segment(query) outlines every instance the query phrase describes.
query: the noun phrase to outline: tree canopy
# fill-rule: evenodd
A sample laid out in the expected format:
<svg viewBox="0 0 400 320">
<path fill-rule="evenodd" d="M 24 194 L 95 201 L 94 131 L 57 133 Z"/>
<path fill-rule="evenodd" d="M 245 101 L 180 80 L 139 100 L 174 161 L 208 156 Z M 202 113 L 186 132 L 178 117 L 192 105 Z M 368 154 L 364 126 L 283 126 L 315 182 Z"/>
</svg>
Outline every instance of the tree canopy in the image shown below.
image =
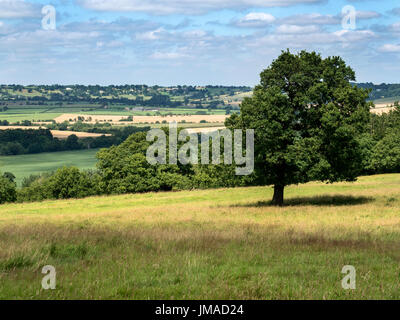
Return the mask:
<svg viewBox="0 0 400 320">
<path fill-rule="evenodd" d="M 255 87 L 253 96 L 242 101 L 240 116 L 234 115 L 225 122 L 229 128 L 255 129 L 255 151 L 256 173 L 259 183 L 274 186 L 273 205 L 283 205 L 284 186 L 316 180 L 329 182 L 354 181 L 361 172 L 362 153 L 360 144 L 357 137 L 365 131 L 369 121 L 371 104 L 367 102 L 369 91 L 352 85 L 350 81 L 355 81 L 355 72 L 339 57 L 329 57 L 324 59 L 317 53 L 303 51 L 295 55 L 288 50 L 283 52 L 269 67 L 262 72 L 260 84 Z"/>
<path fill-rule="evenodd" d="M 0 173 L 0 204 L 2 204 L 8 202 L 14 202 L 16 199 L 16 183 L 14 182 L 15 176 L 12 174 L 7 172 L 3 174 Z"/>
</svg>

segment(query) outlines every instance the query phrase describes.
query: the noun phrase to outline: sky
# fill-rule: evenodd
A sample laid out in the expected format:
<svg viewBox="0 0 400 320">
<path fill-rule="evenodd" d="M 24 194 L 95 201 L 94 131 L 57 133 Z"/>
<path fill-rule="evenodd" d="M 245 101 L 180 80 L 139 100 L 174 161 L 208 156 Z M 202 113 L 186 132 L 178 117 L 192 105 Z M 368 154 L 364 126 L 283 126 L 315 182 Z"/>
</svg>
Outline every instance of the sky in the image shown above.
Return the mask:
<svg viewBox="0 0 400 320">
<path fill-rule="evenodd" d="M 358 82 L 389 83 L 400 83 L 400 1 L 394 0 L 159 0 L 0 0 L 0 84 L 97 84 L 101 85 L 142 84 L 167 86 L 180 85 L 238 85 L 255 86 L 259 81 L 259 74 L 284 50 L 288 49 L 293 52 L 304 50 L 320 52 L 323 57 L 339 55 L 355 70 Z"/>
</svg>

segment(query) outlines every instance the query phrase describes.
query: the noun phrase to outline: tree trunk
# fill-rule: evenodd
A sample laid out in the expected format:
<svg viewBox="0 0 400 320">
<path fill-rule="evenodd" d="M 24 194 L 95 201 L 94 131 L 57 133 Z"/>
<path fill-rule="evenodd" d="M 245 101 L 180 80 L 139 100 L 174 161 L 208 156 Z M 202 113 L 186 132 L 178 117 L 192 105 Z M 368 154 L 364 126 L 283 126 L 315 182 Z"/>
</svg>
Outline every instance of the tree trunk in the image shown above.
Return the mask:
<svg viewBox="0 0 400 320">
<path fill-rule="evenodd" d="M 274 193 L 272 201 L 272 204 L 276 206 L 283 206 L 284 200 L 284 186 L 282 185 L 275 185 L 274 188 Z"/>
</svg>

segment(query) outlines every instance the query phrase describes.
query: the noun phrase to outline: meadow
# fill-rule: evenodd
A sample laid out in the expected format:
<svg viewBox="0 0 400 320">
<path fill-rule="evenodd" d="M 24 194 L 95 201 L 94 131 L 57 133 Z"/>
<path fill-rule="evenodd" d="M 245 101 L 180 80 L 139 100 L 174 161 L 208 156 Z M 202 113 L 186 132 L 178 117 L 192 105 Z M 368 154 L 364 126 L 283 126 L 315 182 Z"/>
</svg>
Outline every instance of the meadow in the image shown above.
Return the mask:
<svg viewBox="0 0 400 320">
<path fill-rule="evenodd" d="M 63 166 L 75 166 L 81 169 L 94 169 L 97 161 L 96 156 L 98 149 L 92 149 L 90 150 L 85 150 L 69 151 L 34 154 L 11 156 L 4 156 L 0 157 L 0 171 L 5 172 L 12 172 L 16 177 L 17 184 L 20 185 L 24 177 L 28 177 L 32 174 L 37 174 L 54 171 Z"/>
<path fill-rule="evenodd" d="M 312 183 L 286 188 L 286 206 L 274 207 L 269 205 L 273 190 L 268 187 L 257 187 L 96 197 L 78 200 L 45 201 L 41 203 L 0 205 L 0 299 L 400 299 L 400 250 L 400 174 L 387 174 L 360 178 L 358 182 L 332 184 Z M 357 271 L 357 290 L 343 290 L 341 268 L 346 265 L 353 265 Z M 57 272 L 57 286 L 55 290 L 44 290 L 41 286 L 43 265 L 53 265 Z"/>
</svg>

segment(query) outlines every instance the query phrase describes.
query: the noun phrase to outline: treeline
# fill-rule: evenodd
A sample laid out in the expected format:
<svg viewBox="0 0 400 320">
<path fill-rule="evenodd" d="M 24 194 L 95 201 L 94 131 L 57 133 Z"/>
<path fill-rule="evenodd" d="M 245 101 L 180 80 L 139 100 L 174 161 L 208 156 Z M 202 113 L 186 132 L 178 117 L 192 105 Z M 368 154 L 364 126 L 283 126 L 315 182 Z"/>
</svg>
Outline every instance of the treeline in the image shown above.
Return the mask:
<svg viewBox="0 0 400 320">
<path fill-rule="evenodd" d="M 102 128 L 102 130 L 94 128 L 90 131 L 97 133 L 112 134 L 110 136 L 90 137 L 78 139 L 76 135 L 71 135 L 66 139 L 64 140 L 53 137 L 49 129 L 14 129 L 0 130 L 0 155 L 5 156 L 27 154 L 33 154 L 45 152 L 51 152 L 86 149 L 106 148 L 115 145 L 119 145 L 134 133 L 148 130 L 150 128 L 129 127 L 125 127 L 120 129 L 106 128 Z"/>
<path fill-rule="evenodd" d="M 364 156 L 365 161 L 363 164 L 364 172 L 365 174 L 386 173 L 400 173 L 400 108 L 399 103 L 395 103 L 395 109 L 388 113 L 384 113 L 380 115 L 375 114 L 371 114 L 369 133 L 360 138 L 363 146 L 365 155 Z"/>
<path fill-rule="evenodd" d="M 181 190 L 257 185 L 258 178 L 254 173 L 249 176 L 235 176 L 235 165 L 160 165 L 150 165 L 146 158 L 146 152 L 151 143 L 146 140 L 146 132 L 136 132 L 120 145 L 101 150 L 97 155 L 98 161 L 96 171 L 81 171 L 76 168 L 60 168 L 55 172 L 37 176 L 32 176 L 24 180 L 22 188 L 17 189 L 12 174 L 8 173 L 0 177 L 0 203 L 17 201 L 21 202 L 51 199 L 81 198 L 86 196 Z M 384 173 L 400 173 L 400 109 L 398 105 L 396 109 L 386 114 L 378 115 L 371 114 L 371 120 L 365 133 L 357 138 L 361 146 L 363 161 L 359 163 L 361 171 L 365 175 Z"/>
<path fill-rule="evenodd" d="M 210 98 L 223 95 L 232 96 L 239 92 L 250 92 L 253 88 L 245 86 L 212 86 L 210 85 L 202 87 L 196 86 L 181 86 L 181 85 L 170 87 L 139 85 L 112 85 L 108 86 L 92 85 L 87 86 L 81 85 L 43 85 L 37 86 L 7 85 L 0 85 L 1 100 L 0 104 L 5 106 L 0 108 L 0 112 L 9 109 L 4 103 L 12 101 L 22 101 L 26 103 L 42 104 L 50 102 L 65 102 L 70 103 L 83 102 L 99 104 L 125 104 L 131 106 L 150 106 L 154 107 L 159 106 L 177 107 L 188 103 L 188 100 Z M 357 87 L 371 90 L 369 97 L 372 100 L 384 98 L 400 97 L 400 84 L 375 84 L 367 82 L 368 83 L 354 83 Z M 173 97 L 181 97 L 185 96 L 185 101 L 178 101 L 170 98 Z M 130 99 L 123 97 L 127 95 L 134 95 L 136 99 Z M 144 99 L 144 97 L 151 97 L 151 99 Z"/>
<path fill-rule="evenodd" d="M 358 87 L 366 89 L 370 89 L 371 91 L 369 96 L 371 100 L 375 100 L 385 98 L 399 97 L 400 95 L 400 84 L 388 84 L 384 83 L 380 84 L 366 83 L 360 83 L 356 85 L 358 86 Z"/>
<path fill-rule="evenodd" d="M 22 101 L 26 104 L 33 103 L 39 105 L 51 102 L 56 102 L 57 104 L 68 103 L 86 103 L 103 105 L 114 104 L 120 104 L 125 106 L 158 107 L 168 107 L 172 108 L 177 107 L 186 106 L 190 104 L 202 106 L 200 100 L 207 103 L 210 108 L 223 107 L 225 103 L 220 99 L 213 99 L 222 95 L 233 96 L 237 93 L 248 92 L 252 90 L 250 87 L 240 86 L 224 87 L 226 86 L 207 86 L 203 87 L 195 86 L 181 86 L 167 87 L 140 85 L 106 86 L 93 85 L 89 86 L 78 85 L 66 86 L 57 85 L 41 86 L 1 85 L 0 88 L 1 103 Z M 6 106 L 0 110 L 8 107 Z"/>
<path fill-rule="evenodd" d="M 7 172 L 8 180 L 7 185 L 13 184 L 15 188 L 7 189 L 14 195 L 6 196 L 5 190 L 0 197 L 0 203 L 16 201 L 20 202 L 39 201 L 47 199 L 56 199 L 79 198 L 96 195 L 102 195 L 180 190 L 240 186 L 251 184 L 251 178 L 235 176 L 235 165 L 207 165 L 203 166 L 193 165 L 150 165 L 146 158 L 146 152 L 151 143 L 146 140 L 146 132 L 139 132 L 132 135 L 120 145 L 101 150 L 97 155 L 98 161 L 96 170 L 82 171 L 74 167 L 63 167 L 52 173 L 47 173 L 37 176 L 33 175 L 23 180 L 22 188 L 17 189 L 11 174 Z"/>
</svg>

